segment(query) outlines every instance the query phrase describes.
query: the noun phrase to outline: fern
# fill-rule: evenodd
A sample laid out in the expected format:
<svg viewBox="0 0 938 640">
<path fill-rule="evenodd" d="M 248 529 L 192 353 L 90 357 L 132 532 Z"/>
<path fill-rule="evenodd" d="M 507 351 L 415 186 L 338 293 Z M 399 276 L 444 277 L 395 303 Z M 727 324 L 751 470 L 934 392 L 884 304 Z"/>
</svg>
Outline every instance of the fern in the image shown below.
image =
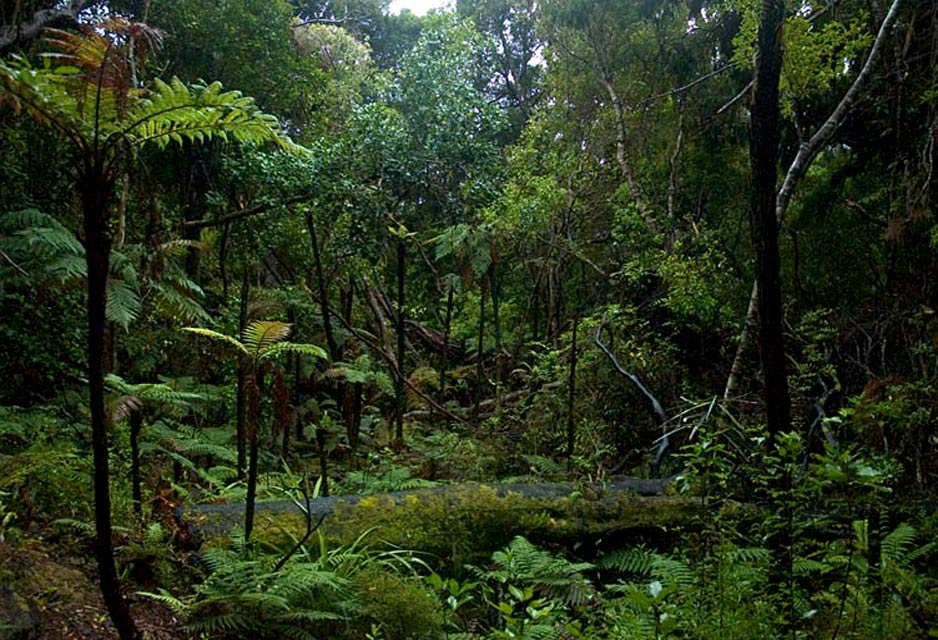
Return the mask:
<svg viewBox="0 0 938 640">
<path fill-rule="evenodd" d="M 657 554 L 642 547 L 632 547 L 624 549 L 620 549 L 600 557 L 597 562 L 597 567 L 601 569 L 611 569 L 621 573 L 644 577 L 651 574 Z"/>
<path fill-rule="evenodd" d="M 196 587 L 193 595 L 187 598 L 179 598 L 165 591 L 142 594 L 167 604 L 185 619 L 187 628 L 195 633 L 226 634 L 257 638 L 317 638 L 316 628 L 327 629 L 329 623 L 348 619 L 356 610 L 347 581 L 333 571 L 310 562 L 290 562 L 278 571 L 269 570 L 266 560 L 244 560 L 240 554 L 241 544 L 234 540 L 234 550 L 212 549 L 202 554 L 203 562 L 209 573 L 205 581 Z"/>
<path fill-rule="evenodd" d="M 591 563 L 573 563 L 539 549 L 522 536 L 516 536 L 504 550 L 495 552 L 491 557 L 495 568 L 487 570 L 473 569 L 479 579 L 506 584 L 526 584 L 532 586 L 543 595 L 563 602 L 568 605 L 583 605 L 593 597 L 593 586 L 581 573 L 595 568 Z"/>
<path fill-rule="evenodd" d="M 241 339 L 246 349 L 256 357 L 266 349 L 288 338 L 292 331 L 292 324 L 276 321 L 253 321 L 244 330 Z"/>
</svg>

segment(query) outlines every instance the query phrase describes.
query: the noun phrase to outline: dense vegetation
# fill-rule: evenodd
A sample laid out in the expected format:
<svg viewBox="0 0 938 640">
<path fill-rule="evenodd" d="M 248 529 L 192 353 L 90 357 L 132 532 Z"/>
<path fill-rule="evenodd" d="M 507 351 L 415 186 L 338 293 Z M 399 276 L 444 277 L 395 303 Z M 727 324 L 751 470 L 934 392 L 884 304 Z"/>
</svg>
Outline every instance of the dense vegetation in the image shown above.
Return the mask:
<svg viewBox="0 0 938 640">
<path fill-rule="evenodd" d="M 737 0 L 465 0 L 426 16 L 390 15 L 383 0 L 23 0 L 0 8 L 0 409 L 0 638 L 928 638 L 938 634 L 938 400 L 938 151 L 938 4 L 924 0 L 804 2 Z"/>
</svg>

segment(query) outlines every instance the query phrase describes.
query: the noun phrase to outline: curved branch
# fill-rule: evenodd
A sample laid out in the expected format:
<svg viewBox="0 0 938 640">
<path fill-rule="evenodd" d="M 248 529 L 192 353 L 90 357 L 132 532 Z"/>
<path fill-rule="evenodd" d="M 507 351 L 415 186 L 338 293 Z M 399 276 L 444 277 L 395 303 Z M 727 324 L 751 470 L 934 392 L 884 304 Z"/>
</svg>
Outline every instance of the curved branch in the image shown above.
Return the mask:
<svg viewBox="0 0 938 640">
<path fill-rule="evenodd" d="M 855 102 L 878 57 L 888 33 L 897 18 L 901 0 L 893 0 L 891 5 L 882 23 L 863 67 L 833 112 L 809 140 L 801 144 L 795 158 L 791 164 L 779 191 L 776 207 L 776 218 L 781 225 L 791 199 L 794 189 L 824 145 L 828 143 L 845 119 L 847 114 Z"/>
<path fill-rule="evenodd" d="M 658 400 L 634 373 L 628 371 L 622 367 L 617 358 L 602 341 L 602 331 L 608 327 L 611 318 L 605 317 L 602 323 L 598 326 L 594 335 L 594 342 L 606 356 L 618 372 L 628 378 L 649 400 L 658 419 L 663 432 L 652 466 L 652 474 L 657 476 L 664 455 L 669 446 L 669 438 L 666 426 L 669 420 L 667 414 Z"/>
<path fill-rule="evenodd" d="M 49 25 L 64 20 L 76 21 L 78 15 L 86 6 L 90 4 L 90 0 L 73 0 L 62 7 L 36 11 L 30 19 L 22 23 L 0 26 L 0 51 L 19 43 L 33 39 L 44 29 Z"/>
</svg>

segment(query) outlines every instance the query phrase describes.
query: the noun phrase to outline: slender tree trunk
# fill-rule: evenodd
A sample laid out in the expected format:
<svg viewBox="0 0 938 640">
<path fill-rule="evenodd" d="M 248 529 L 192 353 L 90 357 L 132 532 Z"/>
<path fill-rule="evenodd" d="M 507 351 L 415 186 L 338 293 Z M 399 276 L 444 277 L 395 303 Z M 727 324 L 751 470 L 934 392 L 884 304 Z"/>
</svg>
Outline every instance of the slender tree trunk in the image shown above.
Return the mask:
<svg viewBox="0 0 938 640">
<path fill-rule="evenodd" d="M 142 514 L 142 499 L 139 444 L 139 436 L 142 429 L 143 417 L 143 413 L 141 409 L 136 409 L 131 412 L 129 417 L 130 429 L 131 465 L 131 475 L 133 507 L 134 511 L 138 516 Z"/>
<path fill-rule="evenodd" d="M 359 443 L 360 429 L 362 413 L 364 387 L 363 383 L 356 383 L 352 386 L 353 392 L 352 421 L 349 432 L 349 443 L 353 452 L 356 450 Z"/>
<path fill-rule="evenodd" d="M 88 287 L 88 333 L 87 340 L 89 395 L 91 419 L 96 537 L 94 546 L 102 595 L 110 616 L 122 640 L 132 640 L 140 636 L 128 606 L 122 595 L 113 554 L 110 492 L 109 487 L 109 461 L 107 423 L 104 399 L 106 285 L 108 280 L 110 243 L 107 227 L 108 209 L 113 184 L 97 172 L 85 176 L 80 185 L 83 209 Z"/>
<path fill-rule="evenodd" d="M 439 392 L 441 396 L 444 394 L 446 386 L 446 372 L 448 365 L 448 360 L 446 347 L 449 343 L 449 339 L 451 327 L 454 295 L 454 288 L 449 285 L 447 295 L 446 312 L 444 325 L 443 340 L 444 348 L 441 354 L 441 359 L 439 373 Z"/>
<path fill-rule="evenodd" d="M 575 383 L 576 379 L 577 351 L 577 334 L 580 317 L 578 311 L 574 316 L 570 349 L 568 387 L 567 412 L 567 448 L 566 452 L 568 460 L 572 461 L 575 450 L 575 420 L 574 409 L 576 393 Z"/>
<path fill-rule="evenodd" d="M 248 445 L 248 467 L 245 506 L 245 519 L 244 530 L 246 544 L 250 541 L 254 520 L 258 471 L 258 437 L 260 413 L 260 374 L 256 368 L 256 363 L 253 363 L 250 370 L 246 375 L 245 390 L 246 437 Z"/>
<path fill-rule="evenodd" d="M 396 382 L 396 420 L 394 444 L 399 448 L 403 446 L 403 416 L 405 409 L 405 368 L 404 364 L 405 352 L 405 313 L 404 309 L 405 297 L 406 246 L 403 238 L 398 236 L 397 243 L 397 358 L 398 374 Z"/>
<path fill-rule="evenodd" d="M 188 171 L 187 199 L 188 201 L 185 213 L 185 222 L 191 222 L 202 219 L 204 210 L 204 181 L 202 177 L 203 169 L 200 165 L 200 153 L 191 149 L 189 155 L 190 164 Z M 201 259 L 201 252 L 196 243 L 201 239 L 201 231 L 198 227 L 184 226 L 184 238 L 193 243 L 186 248 L 186 255 L 185 266 L 187 277 L 194 282 L 200 283 Z"/>
<path fill-rule="evenodd" d="M 751 120 L 750 153 L 752 181 L 751 228 L 757 264 L 759 313 L 760 352 L 765 383 L 764 394 L 768 432 L 768 447 L 771 452 L 780 435 L 791 428 L 790 403 L 783 336 L 780 257 L 778 242 L 778 222 L 776 217 L 779 137 L 779 83 L 782 63 L 781 34 L 785 11 L 784 0 L 763 0 L 758 40 L 758 55 Z M 780 512 L 780 524 L 769 533 L 768 545 L 772 553 L 771 583 L 785 609 L 781 631 L 784 636 L 794 636 L 795 615 L 792 588 L 792 564 L 793 558 L 790 504 L 792 479 L 788 470 L 781 473 L 774 489 Z"/>
<path fill-rule="evenodd" d="M 477 365 L 476 382 L 474 403 L 477 413 L 481 400 L 481 392 L 483 387 L 484 371 L 484 340 L 485 318 L 485 309 L 488 292 L 488 288 L 483 280 L 480 301 L 477 352 Z"/>
<path fill-rule="evenodd" d="M 327 440 L 328 433 L 321 419 L 316 428 L 316 438 L 320 467 L 321 483 L 320 490 L 322 497 L 326 497 L 330 496 L 329 489 Z"/>
<path fill-rule="evenodd" d="M 320 310 L 330 358 L 334 362 L 340 359 L 339 349 L 333 333 L 330 316 L 328 294 L 325 281 L 325 277 L 322 266 L 320 251 L 314 222 L 311 211 L 307 210 L 305 214 L 305 219 L 310 240 L 316 274 Z"/>
<path fill-rule="evenodd" d="M 223 227 L 222 237 L 220 242 L 219 253 L 219 270 L 222 283 L 222 295 L 227 300 L 229 288 L 229 277 L 227 265 L 231 236 L 231 224 L 227 223 Z"/>
<path fill-rule="evenodd" d="M 243 356 L 239 355 L 238 361 L 236 410 L 237 470 L 239 479 L 244 479 L 247 463 L 247 403 L 246 398 L 247 368 L 248 364 Z M 239 322 L 239 340 L 242 336 L 247 326 L 250 290 L 249 267 L 245 263 L 242 278 L 242 283 L 240 297 Z"/>
<path fill-rule="evenodd" d="M 500 287 L 495 272 L 496 266 L 493 261 L 489 274 L 492 308 L 492 317 L 496 357 L 501 351 L 502 335 L 500 317 Z"/>
</svg>

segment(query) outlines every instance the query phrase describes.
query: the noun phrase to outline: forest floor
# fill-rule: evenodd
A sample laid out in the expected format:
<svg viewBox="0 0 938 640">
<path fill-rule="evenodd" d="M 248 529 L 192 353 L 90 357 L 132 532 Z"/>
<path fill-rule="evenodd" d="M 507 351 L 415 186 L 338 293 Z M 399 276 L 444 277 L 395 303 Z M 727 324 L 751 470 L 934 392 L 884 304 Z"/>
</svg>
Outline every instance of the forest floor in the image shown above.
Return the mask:
<svg viewBox="0 0 938 640">
<path fill-rule="evenodd" d="M 98 585 L 93 552 L 90 541 L 76 544 L 74 538 L 56 540 L 34 525 L 20 532 L 15 544 L 0 541 L 0 638 L 15 638 L 53 640 L 109 640 L 118 636 L 108 616 Z M 135 589 L 146 589 L 128 580 L 125 584 L 135 619 L 146 640 L 176 640 L 186 637 L 180 622 L 166 606 L 154 600 L 134 594 Z"/>
</svg>

